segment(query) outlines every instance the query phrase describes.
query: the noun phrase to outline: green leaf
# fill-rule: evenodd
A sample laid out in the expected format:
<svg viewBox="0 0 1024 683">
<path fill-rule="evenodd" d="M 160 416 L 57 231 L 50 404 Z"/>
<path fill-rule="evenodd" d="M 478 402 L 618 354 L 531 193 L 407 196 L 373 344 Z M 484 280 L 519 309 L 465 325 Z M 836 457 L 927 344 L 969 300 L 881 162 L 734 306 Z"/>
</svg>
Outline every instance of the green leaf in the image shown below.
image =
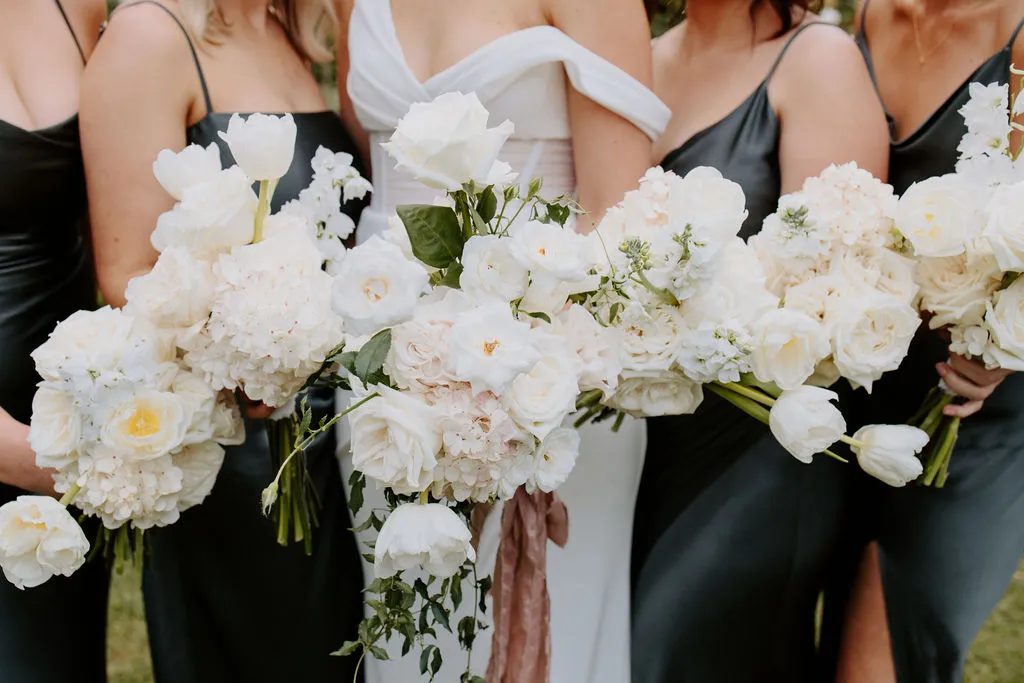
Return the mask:
<svg viewBox="0 0 1024 683">
<path fill-rule="evenodd" d="M 548 204 L 547 207 L 549 219 L 553 222 L 564 227 L 566 221 L 571 213 L 570 208 L 556 204 Z"/>
<path fill-rule="evenodd" d="M 389 660 L 390 658 L 386 650 L 378 646 L 374 645 L 370 645 L 368 648 L 369 651 L 376 659 L 384 661 Z"/>
<path fill-rule="evenodd" d="M 426 646 L 425 646 L 421 652 L 420 659 L 420 673 L 424 675 L 428 673 L 430 656 L 433 650 L 438 648 L 436 645 L 431 644 Z"/>
<path fill-rule="evenodd" d="M 354 364 L 354 373 L 365 382 L 375 373 L 381 370 L 391 345 L 391 329 L 384 329 L 373 336 L 363 345 L 357 354 Z"/>
<path fill-rule="evenodd" d="M 540 319 L 550 324 L 551 322 L 550 316 L 545 313 L 541 312 L 524 312 L 526 315 L 533 318 Z"/>
<path fill-rule="evenodd" d="M 341 648 L 336 651 L 331 653 L 333 656 L 344 657 L 351 655 L 361 646 L 360 642 L 356 641 L 346 641 Z"/>
<path fill-rule="evenodd" d="M 444 272 L 444 276 L 439 279 L 437 284 L 455 289 L 460 289 L 460 278 L 463 271 L 463 267 L 461 263 L 455 260 Z"/>
<path fill-rule="evenodd" d="M 365 477 L 362 472 L 355 469 L 349 479 L 351 490 L 349 495 L 348 506 L 353 515 L 357 514 L 362 507 L 364 502 L 363 492 L 365 487 Z M 363 531 L 362 527 L 355 531 Z"/>
<path fill-rule="evenodd" d="M 403 643 L 402 648 L 401 655 L 403 658 L 408 655 L 412 648 L 413 643 L 413 639 L 407 636 L 406 636 Z"/>
<path fill-rule="evenodd" d="M 457 628 L 459 641 L 463 648 L 467 650 L 471 648 L 476 637 L 476 619 L 472 616 L 466 616 L 459 621 Z"/>
<path fill-rule="evenodd" d="M 427 205 L 401 205 L 396 210 L 405 227 L 409 237 L 413 253 L 423 263 L 436 268 L 446 268 L 454 261 L 461 257 L 464 244 L 464 238 L 456 214 L 450 207 Z"/>
<path fill-rule="evenodd" d="M 452 578 L 450 590 L 453 608 L 453 610 L 457 611 L 462 601 L 462 581 L 460 575 L 456 574 Z"/>
<path fill-rule="evenodd" d="M 436 622 L 443 626 L 447 631 L 451 632 L 451 628 L 448 614 L 440 604 L 436 602 L 432 602 L 430 605 L 431 611 Z"/>
<path fill-rule="evenodd" d="M 355 374 L 355 359 L 358 354 L 354 351 L 348 351 L 339 355 L 337 359 L 337 363 L 353 374 Z"/>
<path fill-rule="evenodd" d="M 436 675 L 441 668 L 443 660 L 441 652 L 439 648 L 435 648 L 431 659 L 430 666 L 431 674 Z"/>
<path fill-rule="evenodd" d="M 479 602 L 480 611 L 486 613 L 486 597 L 492 585 L 493 581 L 490 576 L 486 576 L 479 580 L 480 593 Z"/>
<path fill-rule="evenodd" d="M 477 203 L 476 210 L 482 220 L 486 223 L 490 223 L 496 213 L 497 207 L 497 199 L 492 186 L 489 186 L 481 192 Z"/>
</svg>

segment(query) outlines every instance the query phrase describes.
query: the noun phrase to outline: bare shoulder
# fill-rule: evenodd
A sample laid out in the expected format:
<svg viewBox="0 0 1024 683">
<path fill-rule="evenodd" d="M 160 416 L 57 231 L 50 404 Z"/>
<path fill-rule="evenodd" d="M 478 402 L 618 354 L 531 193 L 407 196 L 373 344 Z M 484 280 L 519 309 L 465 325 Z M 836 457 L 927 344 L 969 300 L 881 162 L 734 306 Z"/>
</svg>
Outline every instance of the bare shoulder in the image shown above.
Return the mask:
<svg viewBox="0 0 1024 683">
<path fill-rule="evenodd" d="M 640 24 L 647 25 L 646 14 L 642 0 L 539 0 L 542 12 L 558 27 L 590 27 L 623 25 L 620 22 L 625 22 L 624 28 L 632 28 Z"/>
<path fill-rule="evenodd" d="M 76 36 L 86 54 L 90 53 L 99 37 L 101 27 L 107 16 L 107 6 L 105 0 L 73 0 L 63 2 L 62 6 L 75 31 Z"/>
<path fill-rule="evenodd" d="M 796 90 L 802 91 L 817 90 L 832 92 L 850 87 L 854 83 L 863 82 L 869 77 L 867 67 L 860 50 L 853 37 L 840 28 L 824 23 L 807 25 L 793 38 L 781 60 L 772 81 L 772 89 L 781 93 Z"/>
<path fill-rule="evenodd" d="M 121 6 L 111 15 L 102 39 L 96 47 L 95 58 L 101 67 L 111 67 L 117 65 L 123 70 L 137 73 L 143 78 L 147 72 L 162 74 L 178 70 L 184 66 L 191 68 L 191 54 L 186 34 L 167 10 L 174 12 L 177 18 L 176 7 L 170 3 L 159 6 L 152 2 Z"/>
</svg>

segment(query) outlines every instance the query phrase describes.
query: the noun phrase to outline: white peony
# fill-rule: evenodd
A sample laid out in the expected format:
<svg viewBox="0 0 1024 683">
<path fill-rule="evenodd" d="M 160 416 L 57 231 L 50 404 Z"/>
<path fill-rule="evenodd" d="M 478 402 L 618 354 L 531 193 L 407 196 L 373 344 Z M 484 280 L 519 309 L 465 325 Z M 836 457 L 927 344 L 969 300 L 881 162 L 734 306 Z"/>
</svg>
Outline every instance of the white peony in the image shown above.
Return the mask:
<svg viewBox="0 0 1024 683">
<path fill-rule="evenodd" d="M 823 451 L 840 439 L 847 429 L 842 413 L 831 402 L 838 398 L 837 393 L 813 386 L 803 386 L 796 389 L 784 391 L 775 402 L 769 413 L 769 425 L 774 438 L 790 453 L 801 462 L 811 463 L 814 455 Z"/>
<path fill-rule="evenodd" d="M 248 177 L 235 166 L 220 172 L 211 180 L 185 189 L 180 203 L 158 217 L 156 227 L 151 236 L 151 244 L 159 253 L 170 247 L 183 247 L 198 257 L 204 258 L 233 247 L 253 241 L 257 200 Z"/>
<path fill-rule="evenodd" d="M 398 124 L 389 141 L 381 145 L 395 161 L 398 168 L 407 170 L 420 182 L 437 189 L 458 190 L 463 184 L 475 180 L 486 184 L 495 168 L 501 147 L 514 131 L 514 125 L 508 120 L 494 128 L 487 128 L 488 113 L 474 93 L 449 92 L 441 95 L 429 103 L 414 103 Z"/>
<path fill-rule="evenodd" d="M 1024 272 L 1024 182 L 1014 184 L 997 186 L 992 194 L 987 207 L 988 220 L 984 230 L 984 235 L 991 247 L 994 257 L 1002 271 Z"/>
<path fill-rule="evenodd" d="M 84 564 L 90 545 L 82 530 L 65 507 L 52 498 L 40 496 L 22 496 L 0 507 L 0 568 L 9 582 L 19 589 L 38 587 L 56 575 L 70 576 Z"/>
<path fill-rule="evenodd" d="M 784 390 L 798 388 L 813 374 L 818 363 L 830 354 L 829 339 L 822 325 L 803 313 L 789 309 L 776 309 L 765 314 L 752 326 L 753 350 L 751 358 L 752 370 L 759 381 L 774 383 Z"/>
<path fill-rule="evenodd" d="M 929 178 L 915 183 L 900 197 L 896 219 L 896 227 L 911 244 L 918 256 L 927 257 L 953 256 L 963 252 L 969 239 L 977 232 L 979 217 L 970 189 L 957 175 L 948 174 Z"/>
<path fill-rule="evenodd" d="M 146 389 L 140 389 L 129 394 L 113 405 L 103 421 L 100 433 L 100 441 L 119 456 L 130 460 L 147 460 L 159 457 L 170 453 L 183 445 L 192 417 L 183 400 L 173 393 Z"/>
<path fill-rule="evenodd" d="M 607 401 L 607 405 L 635 417 L 653 417 L 657 416 L 691 414 L 698 408 L 703 399 L 702 386 L 677 372 L 667 371 L 653 371 L 637 372 L 625 371 L 622 376 L 615 394 Z"/>
<path fill-rule="evenodd" d="M 492 235 L 472 236 L 465 244 L 461 261 L 463 269 L 460 278 L 460 286 L 466 293 L 478 298 L 490 296 L 509 302 L 523 297 L 529 284 L 528 269 L 512 253 L 513 240 Z"/>
<path fill-rule="evenodd" d="M 866 293 L 860 296 L 850 298 L 844 308 L 831 323 L 834 361 L 841 374 L 855 387 L 863 387 L 870 393 L 873 382 L 880 378 L 884 373 L 898 368 L 909 350 L 909 346 L 920 323 L 920 319 L 915 309 L 893 296 L 877 293 Z"/>
<path fill-rule="evenodd" d="M 188 250 L 182 247 L 169 247 L 163 251 L 150 272 L 129 281 L 125 294 L 127 302 L 125 309 L 131 315 L 148 318 L 157 326 L 173 328 L 188 327 L 205 319 L 210 314 L 215 286 L 211 263 L 194 257 Z"/>
<path fill-rule="evenodd" d="M 995 303 L 988 302 L 985 322 L 991 336 L 991 342 L 985 352 L 986 364 L 990 367 L 996 366 L 1015 371 L 1024 371 L 1024 278 L 1019 278 L 1007 288 L 998 292 L 995 296 Z"/>
<path fill-rule="evenodd" d="M 521 373 L 529 372 L 542 357 L 538 345 L 540 338 L 528 323 L 515 319 L 507 302 L 489 301 L 458 315 L 449 335 L 449 363 L 458 379 L 470 383 L 474 392 L 489 391 L 499 394 Z"/>
<path fill-rule="evenodd" d="M 894 487 L 901 487 L 918 478 L 924 469 L 917 455 L 927 444 L 929 440 L 928 434 L 917 428 L 906 425 L 870 425 L 857 430 L 852 439 L 860 444 L 851 447 L 855 454 L 862 469 L 869 474 Z"/>
<path fill-rule="evenodd" d="M 163 188 L 176 200 L 181 201 L 185 190 L 190 187 L 214 180 L 222 169 L 220 150 L 216 143 L 210 143 L 206 148 L 193 144 L 187 146 L 180 152 L 176 153 L 168 149 L 162 150 L 153 165 L 154 175 Z"/>
<path fill-rule="evenodd" d="M 291 166 L 294 154 L 297 129 L 291 114 L 276 116 L 254 113 L 244 118 L 238 114 L 233 114 L 229 121 L 227 132 L 219 132 L 220 137 L 226 141 L 236 162 L 249 178 L 259 181 L 279 179 L 285 175 Z"/>
<path fill-rule="evenodd" d="M 566 481 L 572 470 L 579 454 L 580 442 L 580 436 L 578 430 L 568 427 L 559 427 L 548 434 L 538 447 L 536 455 L 536 470 L 529 486 L 547 492 L 551 492 L 557 489 Z"/>
<path fill-rule="evenodd" d="M 399 572 L 421 567 L 432 576 L 446 578 L 456 574 L 466 561 L 475 561 L 476 554 L 471 542 L 472 534 L 461 518 L 449 508 L 440 504 L 402 504 L 392 511 L 385 521 L 377 537 L 374 550 L 374 569 L 376 578 L 388 578 Z"/>
<path fill-rule="evenodd" d="M 80 447 L 82 439 L 82 418 L 76 409 L 73 396 L 50 385 L 44 384 L 37 389 L 32 402 L 32 413 L 28 441 L 36 455 L 36 464 L 41 468 L 49 468 L 60 469 L 73 463 L 77 457 L 76 451 Z"/>
</svg>

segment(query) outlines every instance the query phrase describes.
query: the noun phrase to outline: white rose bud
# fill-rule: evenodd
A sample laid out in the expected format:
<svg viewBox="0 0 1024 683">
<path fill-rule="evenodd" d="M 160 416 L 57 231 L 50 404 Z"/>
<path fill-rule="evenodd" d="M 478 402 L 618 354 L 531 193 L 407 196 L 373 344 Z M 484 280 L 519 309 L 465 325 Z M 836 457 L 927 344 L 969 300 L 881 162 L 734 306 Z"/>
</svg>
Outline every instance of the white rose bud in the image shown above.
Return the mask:
<svg viewBox="0 0 1024 683">
<path fill-rule="evenodd" d="M 171 197 L 180 202 L 185 190 L 190 187 L 213 180 L 222 169 L 220 150 L 216 143 L 211 143 L 205 148 L 196 144 L 189 145 L 178 153 L 165 149 L 160 152 L 153 166 L 154 176 Z"/>
<path fill-rule="evenodd" d="M 37 587 L 57 575 L 70 576 L 84 564 L 90 545 L 82 530 L 65 507 L 51 497 L 35 496 L 22 496 L 0 507 L 0 568 L 9 582 L 19 589 Z"/>
<path fill-rule="evenodd" d="M 220 137 L 226 141 L 236 162 L 249 178 L 257 181 L 278 179 L 284 176 L 291 166 L 294 153 L 297 129 L 292 117 L 289 113 L 279 117 L 256 113 L 244 118 L 234 113 L 230 119 L 227 132 L 219 132 Z"/>
<path fill-rule="evenodd" d="M 896 227 L 912 244 L 917 255 L 927 257 L 951 256 L 962 253 L 970 237 L 975 233 L 979 219 L 974 200 L 969 190 L 956 175 L 951 174 L 929 178 L 913 184 L 899 200 L 896 219 Z"/>
<path fill-rule="evenodd" d="M 778 442 L 797 459 L 805 463 L 811 463 L 814 455 L 823 451 L 838 440 L 845 433 L 846 425 L 842 413 L 830 402 L 838 398 L 836 393 L 818 387 L 805 386 L 783 392 L 769 412 L 769 425 L 772 433 Z"/>
<path fill-rule="evenodd" d="M 867 473 L 894 487 L 901 487 L 918 478 L 924 469 L 917 455 L 928 444 L 929 438 L 925 431 L 906 425 L 869 425 L 856 432 L 852 439 L 862 445 L 852 447 L 862 469 Z"/>
<path fill-rule="evenodd" d="M 775 309 L 767 313 L 754 325 L 753 334 L 754 350 L 751 359 L 752 369 L 757 379 L 763 382 L 772 382 L 782 389 L 797 389 L 815 372 L 815 367 L 831 353 L 829 339 L 822 325 L 805 314 L 791 309 Z"/>
<path fill-rule="evenodd" d="M 446 506 L 438 504 L 413 504 L 401 504 L 389 515 L 379 533 L 374 547 L 374 568 L 376 578 L 387 578 L 401 571 L 422 567 L 432 576 L 446 578 L 454 575 L 467 560 L 475 561 L 476 554 L 471 543 L 472 533 L 458 515 Z"/>
</svg>

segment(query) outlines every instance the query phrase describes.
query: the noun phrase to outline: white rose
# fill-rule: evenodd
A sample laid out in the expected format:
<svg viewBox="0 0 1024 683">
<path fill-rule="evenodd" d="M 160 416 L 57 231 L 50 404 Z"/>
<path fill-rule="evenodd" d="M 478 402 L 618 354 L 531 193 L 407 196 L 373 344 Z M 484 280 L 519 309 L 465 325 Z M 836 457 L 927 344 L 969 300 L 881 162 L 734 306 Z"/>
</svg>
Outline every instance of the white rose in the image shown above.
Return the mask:
<svg viewBox="0 0 1024 683">
<path fill-rule="evenodd" d="M 180 371 L 175 376 L 171 384 L 170 390 L 180 399 L 191 418 L 188 424 L 188 429 L 184 441 L 185 445 L 196 444 L 213 438 L 215 426 L 213 416 L 217 406 L 219 396 L 217 392 L 199 375 L 186 371 Z"/>
<path fill-rule="evenodd" d="M 576 233 L 553 223 L 542 223 L 535 221 L 531 221 L 513 228 L 511 234 L 511 252 L 530 273 L 531 283 L 544 291 L 553 291 L 560 282 L 578 282 L 586 277 L 588 264 L 587 251 L 582 237 Z"/>
<path fill-rule="evenodd" d="M 783 392 L 775 402 L 769 413 L 769 424 L 772 434 L 783 447 L 801 462 L 811 463 L 814 455 L 823 451 L 840 439 L 847 429 L 842 413 L 830 402 L 838 398 L 837 393 L 813 386 L 803 386 L 796 389 Z"/>
<path fill-rule="evenodd" d="M 991 367 L 996 366 L 1015 371 L 1024 371 L 1024 277 L 995 294 L 995 304 L 988 302 L 985 320 L 991 336 L 991 342 L 985 352 L 986 363 Z"/>
<path fill-rule="evenodd" d="M 529 372 L 542 356 L 537 346 L 540 339 L 527 322 L 515 320 L 507 303 L 490 300 L 471 310 L 458 314 L 449 334 L 449 362 L 458 380 L 471 383 L 474 393 L 488 390 L 500 395 L 519 373 Z"/>
<path fill-rule="evenodd" d="M 493 296 L 507 302 L 521 298 L 525 293 L 529 281 L 527 268 L 516 259 L 512 252 L 513 240 L 492 235 L 472 236 L 465 244 L 461 261 L 463 268 L 460 278 L 460 286 L 466 293 L 476 297 Z"/>
<path fill-rule="evenodd" d="M 625 369 L 637 371 L 656 370 L 667 370 L 671 365 L 682 340 L 682 333 L 687 327 L 678 309 L 673 306 L 662 305 L 646 310 L 636 302 L 632 302 L 625 308 L 616 324 L 626 335 L 623 344 Z"/>
<path fill-rule="evenodd" d="M 152 246 L 159 252 L 174 246 L 182 247 L 199 257 L 205 257 L 232 247 L 250 243 L 254 236 L 254 222 L 258 202 L 248 177 L 235 166 L 220 172 L 212 180 L 184 189 L 182 200 L 171 210 L 158 217 L 156 227 L 151 236 Z"/>
<path fill-rule="evenodd" d="M 80 447 L 82 436 L 82 420 L 75 407 L 74 398 L 68 393 L 44 384 L 38 388 L 33 398 L 31 419 L 28 440 L 36 456 L 36 465 L 42 468 L 62 469 L 73 463 L 77 458 L 76 450 Z"/>
<path fill-rule="evenodd" d="M 744 194 L 740 185 L 723 177 L 719 170 L 709 167 L 697 167 L 684 176 L 680 185 L 670 194 L 669 209 L 673 223 L 681 226 L 691 222 L 698 232 L 713 236 L 717 243 L 737 235 L 747 216 Z"/>
<path fill-rule="evenodd" d="M 219 393 L 211 415 L 211 438 L 219 444 L 226 446 L 233 445 L 239 445 L 245 442 L 246 436 L 245 425 L 233 393 L 229 391 L 223 391 Z"/>
<path fill-rule="evenodd" d="M 995 258 L 1001 270 L 1019 272 L 1024 271 L 1024 182 L 1008 185 L 1000 185 L 995 188 L 987 207 L 988 220 L 984 230 L 984 235 L 991 246 Z"/>
<path fill-rule="evenodd" d="M 419 297 L 429 290 L 429 275 L 422 267 L 408 260 L 399 248 L 379 236 L 376 236 L 347 253 L 334 278 L 332 297 L 333 309 L 344 319 L 347 332 L 358 334 L 369 334 L 407 319 L 413 315 Z"/>
<path fill-rule="evenodd" d="M 181 512 L 203 502 L 211 493 L 224 460 L 225 452 L 221 446 L 211 441 L 207 441 L 187 446 L 173 456 L 173 463 L 182 471 L 182 486 L 178 502 L 178 508 Z"/>
<path fill-rule="evenodd" d="M 676 372 L 664 371 L 626 372 L 621 377 L 617 390 L 607 404 L 611 407 L 636 417 L 653 417 L 657 416 L 691 414 L 698 408 L 703 399 L 702 385 Z"/>
<path fill-rule="evenodd" d="M 979 218 L 974 200 L 969 190 L 955 174 L 927 178 L 911 185 L 899 200 L 896 218 L 896 227 L 913 246 L 917 255 L 927 257 L 953 256 L 962 252 L 970 238 L 978 232 Z"/>
<path fill-rule="evenodd" d="M 257 181 L 278 179 L 284 176 L 291 166 L 294 153 L 297 130 L 292 115 L 275 116 L 255 113 L 244 118 L 235 113 L 230 118 L 227 133 L 219 132 L 220 137 L 226 141 L 236 162 L 249 178 Z"/>
<path fill-rule="evenodd" d="M 949 257 L 920 259 L 915 266 L 915 278 L 920 288 L 920 308 L 933 314 L 928 324 L 933 330 L 949 325 L 980 323 L 986 311 L 986 305 L 998 288 L 1002 279 L 1002 273 L 993 256 L 968 249 L 965 253 Z"/>
<path fill-rule="evenodd" d="M 40 496 L 22 496 L 0 507 L 0 568 L 9 582 L 19 589 L 32 588 L 40 585 L 57 575 L 70 576 L 84 564 L 90 545 L 82 530 L 65 507 L 52 498 Z"/>
<path fill-rule="evenodd" d="M 579 454 L 580 436 L 577 430 L 569 427 L 559 427 L 549 433 L 539 446 L 536 455 L 536 468 L 531 483 L 533 487 L 542 491 L 551 492 L 557 489 L 566 481 L 574 466 Z"/>
<path fill-rule="evenodd" d="M 546 335 L 547 339 L 539 346 L 542 356 L 529 372 L 524 372 L 515 377 L 501 396 L 502 402 L 508 412 L 522 428 L 543 441 L 574 409 L 578 391 L 580 363 L 557 337 Z"/>
<path fill-rule="evenodd" d="M 491 174 L 502 146 L 515 129 L 509 120 L 494 128 L 487 128 L 488 113 L 474 93 L 464 94 L 450 91 L 427 103 L 414 103 L 398 124 L 389 141 L 381 145 L 394 159 L 398 168 L 407 170 L 419 181 L 433 188 L 455 190 L 471 180 L 486 182 Z"/>
<path fill-rule="evenodd" d="M 849 298 L 831 323 L 834 362 L 842 375 L 855 387 L 862 386 L 870 393 L 873 382 L 880 378 L 884 373 L 898 368 L 909 350 L 909 346 L 921 321 L 916 310 L 894 296 L 876 293 L 866 293 L 860 296 Z"/>
<path fill-rule="evenodd" d="M 128 395 L 121 401 L 116 403 L 103 422 L 100 437 L 102 443 L 123 457 L 135 460 L 146 460 L 156 458 L 169 453 L 183 445 L 191 420 L 191 411 L 187 410 L 184 401 L 173 393 L 142 389 Z"/>
<path fill-rule="evenodd" d="M 929 436 L 921 430 L 907 425 L 869 425 L 854 433 L 853 440 L 861 445 L 851 446 L 862 469 L 869 474 L 894 487 L 901 487 L 919 477 L 923 470 L 922 464 L 916 455 L 928 444 Z"/>
<path fill-rule="evenodd" d="M 753 352 L 751 358 L 752 371 L 761 382 L 773 382 L 782 389 L 797 389 L 814 373 L 816 365 L 830 354 L 829 339 L 822 325 L 803 313 L 789 309 L 777 309 L 768 312 L 753 325 Z"/>
<path fill-rule="evenodd" d="M 384 371 L 400 389 L 413 389 L 445 384 L 453 379 L 447 365 L 447 336 L 452 322 L 440 322 L 432 320 L 426 316 L 418 315 L 411 320 L 395 326 L 391 329 L 391 343 L 384 365 Z"/>
<path fill-rule="evenodd" d="M 220 150 L 216 143 L 210 143 L 206 148 L 193 144 L 186 146 L 179 154 L 167 149 L 159 153 L 153 167 L 155 177 L 168 194 L 176 200 L 180 201 L 185 190 L 190 187 L 213 180 L 222 169 Z"/>
<path fill-rule="evenodd" d="M 565 339 L 566 343 L 575 351 L 578 360 L 582 365 L 579 382 L 581 392 L 599 388 L 607 398 L 614 390 L 623 367 L 622 351 L 623 333 L 618 328 L 602 326 L 583 306 L 573 304 L 552 319 L 554 332 Z"/>
<path fill-rule="evenodd" d="M 353 467 L 402 495 L 424 491 L 431 483 L 437 455 L 442 445 L 440 412 L 413 394 L 403 393 L 382 385 L 374 385 L 366 388 L 356 387 L 350 406 L 374 393 L 380 394 L 349 414 Z"/>
<path fill-rule="evenodd" d="M 913 303 L 919 287 L 914 283 L 914 271 L 915 261 L 883 247 L 861 244 L 857 244 L 844 249 L 839 257 L 831 261 L 829 273 L 847 280 L 856 289 L 862 285 L 896 296 L 908 304 Z"/>
<path fill-rule="evenodd" d="M 210 313 L 216 284 L 210 262 L 197 259 L 186 249 L 181 247 L 169 247 L 162 252 L 152 270 L 147 274 L 133 278 L 128 283 L 125 293 L 127 304 L 124 309 L 130 314 L 150 319 L 155 325 L 163 327 L 188 327 L 205 319 Z"/>
<path fill-rule="evenodd" d="M 550 318 L 557 316 L 567 305 L 569 297 L 575 294 L 596 291 L 600 283 L 600 277 L 595 275 L 575 282 L 560 281 L 554 287 L 549 289 L 550 282 L 546 281 L 542 278 L 531 283 L 519 304 L 519 309 L 524 312 L 545 314 Z"/>
<path fill-rule="evenodd" d="M 427 504 L 421 505 L 412 503 L 398 506 L 387 518 L 377 537 L 374 550 L 374 569 L 376 578 L 388 578 L 399 572 L 422 567 L 432 576 L 446 578 L 455 574 L 467 560 L 475 562 L 476 554 L 471 542 L 472 534 L 461 518 L 448 507 L 438 504 Z"/>
</svg>

